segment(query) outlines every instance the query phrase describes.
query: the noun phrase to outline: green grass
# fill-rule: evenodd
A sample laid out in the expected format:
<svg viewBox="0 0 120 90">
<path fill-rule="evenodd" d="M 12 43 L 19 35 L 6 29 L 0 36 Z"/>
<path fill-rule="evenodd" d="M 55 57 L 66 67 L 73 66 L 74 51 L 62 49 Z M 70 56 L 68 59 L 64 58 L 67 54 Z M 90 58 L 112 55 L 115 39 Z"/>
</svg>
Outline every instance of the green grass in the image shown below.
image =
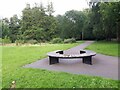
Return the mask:
<svg viewBox="0 0 120 90">
<path fill-rule="evenodd" d="M 2 65 L 2 87 L 4 88 L 8 88 L 12 81 L 15 80 L 16 80 L 16 87 L 19 88 L 118 88 L 118 81 L 109 79 L 102 78 L 100 77 L 96 77 L 81 75 L 71 74 L 63 72 L 59 72 L 44 70 L 40 69 L 24 68 L 22 66 L 29 63 L 36 61 L 42 58 L 46 57 L 46 53 L 51 51 L 59 49 L 63 49 L 64 50 L 72 47 L 78 45 L 78 43 L 74 43 L 76 44 L 48 44 L 40 46 L 3 46 Z"/>
<path fill-rule="evenodd" d="M 118 55 L 118 44 L 120 47 L 120 43 L 119 45 L 117 42 L 103 41 L 98 41 L 96 42 L 91 45 L 85 48 L 87 49 L 95 51 L 95 52 L 107 55 L 113 56 L 120 56 L 120 55 Z"/>
</svg>

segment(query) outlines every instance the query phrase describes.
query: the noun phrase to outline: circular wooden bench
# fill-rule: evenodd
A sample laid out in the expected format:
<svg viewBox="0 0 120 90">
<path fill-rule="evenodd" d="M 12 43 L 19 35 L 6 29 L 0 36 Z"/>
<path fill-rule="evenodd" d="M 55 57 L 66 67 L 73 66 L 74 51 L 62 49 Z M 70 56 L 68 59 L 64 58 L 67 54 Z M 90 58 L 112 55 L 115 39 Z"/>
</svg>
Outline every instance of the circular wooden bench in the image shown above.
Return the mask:
<svg viewBox="0 0 120 90">
<path fill-rule="evenodd" d="M 95 56 L 97 54 L 95 52 L 87 50 L 80 50 L 80 54 L 64 54 L 63 50 L 58 50 L 56 51 L 55 51 L 47 53 L 47 54 L 49 57 L 49 64 L 51 65 L 52 64 L 59 63 L 59 58 L 63 58 L 67 59 L 72 58 L 83 58 L 82 62 L 86 64 L 88 64 L 92 65 L 92 56 Z"/>
</svg>

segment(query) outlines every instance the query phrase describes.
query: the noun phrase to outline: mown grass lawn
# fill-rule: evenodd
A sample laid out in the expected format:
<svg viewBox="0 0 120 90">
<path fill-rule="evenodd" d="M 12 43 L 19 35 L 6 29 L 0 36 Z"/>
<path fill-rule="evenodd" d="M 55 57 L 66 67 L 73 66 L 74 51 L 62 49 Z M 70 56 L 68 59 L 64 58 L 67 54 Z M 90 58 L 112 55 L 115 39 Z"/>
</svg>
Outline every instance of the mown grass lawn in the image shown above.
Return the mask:
<svg viewBox="0 0 120 90">
<path fill-rule="evenodd" d="M 118 47 L 120 47 L 120 44 L 116 43 L 118 42 L 112 41 L 97 41 L 91 45 L 85 48 L 87 49 L 95 51 L 95 52 L 107 55 L 114 56 L 120 56 L 120 54 L 118 54 Z"/>
<path fill-rule="evenodd" d="M 118 81 L 109 79 L 104 79 L 106 78 L 88 76 L 82 75 L 70 74 L 68 73 L 51 71 L 39 69 L 25 68 L 21 67 L 24 65 L 38 60 L 42 58 L 46 57 L 46 53 L 54 50 L 61 49 L 65 50 L 66 49 L 70 48 L 79 44 L 80 43 L 76 43 L 72 44 L 48 44 L 40 46 L 3 46 L 2 49 L 3 52 L 2 57 L 2 87 L 4 88 L 8 88 L 12 81 L 15 80 L 16 80 L 16 87 L 19 88 L 118 88 Z"/>
</svg>

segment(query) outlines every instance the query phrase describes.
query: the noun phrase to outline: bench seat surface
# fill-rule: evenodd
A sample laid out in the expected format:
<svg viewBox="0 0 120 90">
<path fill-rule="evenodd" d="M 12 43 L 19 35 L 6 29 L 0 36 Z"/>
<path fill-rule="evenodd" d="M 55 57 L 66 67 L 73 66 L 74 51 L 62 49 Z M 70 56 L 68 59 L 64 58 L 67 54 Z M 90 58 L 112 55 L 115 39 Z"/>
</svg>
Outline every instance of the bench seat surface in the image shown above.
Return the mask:
<svg viewBox="0 0 120 90">
<path fill-rule="evenodd" d="M 78 58 L 82 57 L 80 58 L 90 56 L 95 56 L 97 54 L 95 52 L 88 50 L 82 50 L 80 51 L 85 51 L 85 53 L 79 54 L 63 54 L 55 53 L 63 50 L 59 50 L 55 51 L 47 53 L 48 56 L 62 58 Z"/>
</svg>

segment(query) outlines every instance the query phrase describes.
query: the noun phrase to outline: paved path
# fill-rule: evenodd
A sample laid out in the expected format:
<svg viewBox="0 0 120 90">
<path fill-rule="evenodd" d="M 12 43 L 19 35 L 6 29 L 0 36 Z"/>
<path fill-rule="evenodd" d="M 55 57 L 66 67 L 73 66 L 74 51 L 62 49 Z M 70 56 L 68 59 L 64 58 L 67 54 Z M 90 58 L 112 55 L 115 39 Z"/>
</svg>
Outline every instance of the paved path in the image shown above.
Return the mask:
<svg viewBox="0 0 120 90">
<path fill-rule="evenodd" d="M 92 60 L 93 60 L 93 65 L 84 64 L 82 63 L 82 59 L 60 59 L 60 63 L 56 64 L 49 65 L 49 61 L 48 58 L 43 59 L 32 63 L 30 64 L 25 65 L 24 67 L 29 68 L 37 68 L 51 70 L 56 71 L 60 71 L 76 74 L 82 74 L 94 76 L 98 76 L 102 77 L 109 78 L 113 79 L 118 80 L 118 58 L 116 57 L 103 55 L 101 54 L 96 54 L 98 55 L 94 56 Z M 93 41 L 86 41 L 86 42 L 78 46 L 72 48 L 65 51 L 65 53 L 69 53 L 69 54 L 74 52 L 75 53 L 79 53 L 79 50 L 82 49 L 83 49 L 89 45 L 93 43 Z"/>
</svg>

